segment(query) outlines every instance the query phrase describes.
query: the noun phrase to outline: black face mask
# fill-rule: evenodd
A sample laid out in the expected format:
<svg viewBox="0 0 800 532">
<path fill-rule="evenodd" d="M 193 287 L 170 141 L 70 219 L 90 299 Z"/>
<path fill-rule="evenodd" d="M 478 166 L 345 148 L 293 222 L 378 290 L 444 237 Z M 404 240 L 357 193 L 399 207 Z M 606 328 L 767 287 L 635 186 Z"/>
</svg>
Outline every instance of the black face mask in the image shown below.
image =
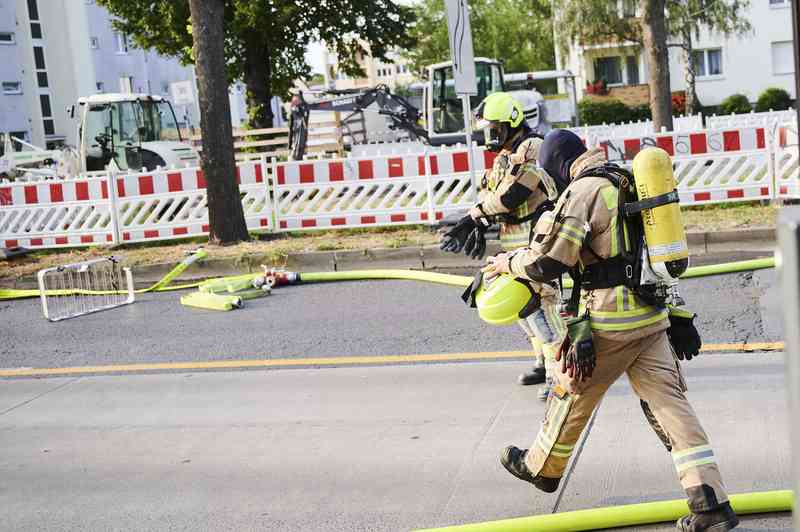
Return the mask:
<svg viewBox="0 0 800 532">
<path fill-rule="evenodd" d="M 504 123 L 493 123 L 484 130 L 486 148 L 490 151 L 495 152 L 501 151 L 504 145 L 508 140 L 510 136 L 510 127 Z"/>
<path fill-rule="evenodd" d="M 569 130 L 556 130 L 552 131 L 546 135 L 540 148 L 538 158 L 539 164 L 556 182 L 560 192 L 571 182 L 570 168 L 574 161 L 587 150 L 580 138 Z"/>
</svg>

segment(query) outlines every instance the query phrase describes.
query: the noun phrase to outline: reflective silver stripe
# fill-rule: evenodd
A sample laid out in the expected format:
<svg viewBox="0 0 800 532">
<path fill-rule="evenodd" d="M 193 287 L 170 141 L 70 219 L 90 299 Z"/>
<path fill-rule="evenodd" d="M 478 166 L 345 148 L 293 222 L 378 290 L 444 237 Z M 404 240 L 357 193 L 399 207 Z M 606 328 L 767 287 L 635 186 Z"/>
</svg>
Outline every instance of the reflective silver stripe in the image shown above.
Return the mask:
<svg viewBox="0 0 800 532">
<path fill-rule="evenodd" d="M 708 450 L 702 451 L 678 458 L 674 458 L 674 462 L 677 467 L 688 462 L 704 458 L 707 458 L 715 456 L 713 450 L 709 449 Z"/>
<path fill-rule="evenodd" d="M 593 312 L 591 314 L 591 320 L 598 323 L 613 324 L 620 324 L 637 322 L 654 317 L 667 312 L 663 309 L 655 309 L 646 313 L 622 317 L 605 317 L 599 316 Z"/>
</svg>

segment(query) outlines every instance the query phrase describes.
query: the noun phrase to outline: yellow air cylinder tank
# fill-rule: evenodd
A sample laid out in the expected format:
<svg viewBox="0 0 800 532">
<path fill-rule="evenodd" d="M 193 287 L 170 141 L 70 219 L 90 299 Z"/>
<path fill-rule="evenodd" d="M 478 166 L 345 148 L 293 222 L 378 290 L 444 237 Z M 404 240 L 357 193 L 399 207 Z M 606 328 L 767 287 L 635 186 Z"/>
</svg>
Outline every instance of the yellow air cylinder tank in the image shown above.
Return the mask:
<svg viewBox="0 0 800 532">
<path fill-rule="evenodd" d="M 674 202 L 649 209 L 644 209 L 641 213 L 650 262 L 655 270 L 662 270 L 659 266 L 663 266 L 672 278 L 676 278 L 687 269 L 689 255 L 687 241 L 678 203 Z M 676 189 L 676 181 L 673 173 L 671 160 L 667 152 L 657 147 L 651 147 L 638 152 L 633 161 L 633 172 L 636 183 L 637 196 L 640 201 L 669 193 Z"/>
</svg>

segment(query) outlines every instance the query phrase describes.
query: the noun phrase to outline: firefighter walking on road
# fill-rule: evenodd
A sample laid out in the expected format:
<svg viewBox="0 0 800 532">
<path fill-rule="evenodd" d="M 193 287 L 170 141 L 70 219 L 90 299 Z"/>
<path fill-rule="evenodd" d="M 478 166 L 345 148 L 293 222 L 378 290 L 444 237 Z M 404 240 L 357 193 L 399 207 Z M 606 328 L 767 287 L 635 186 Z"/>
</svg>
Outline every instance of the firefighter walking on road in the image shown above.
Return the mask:
<svg viewBox="0 0 800 532">
<path fill-rule="evenodd" d="M 676 279 L 688 264 L 688 249 L 682 254 L 686 242 L 657 243 L 649 232 L 657 225 L 670 229 L 670 223 L 649 223 L 677 205 L 677 194 L 672 192 L 646 197 L 651 175 L 667 176 L 671 188 L 674 184 L 669 156 L 655 147 L 635 158 L 633 175 L 608 163 L 601 149 L 587 150 L 577 135 L 559 129 L 547 135 L 540 149 L 539 163 L 550 175 L 571 181 L 552 211 L 545 213 L 536 225 L 530 247 L 511 255 L 503 254 L 489 258 L 488 275 L 507 273 L 537 282 L 547 282 L 573 269 L 582 289 L 578 317 L 569 321 L 569 340 L 558 354 L 560 369 L 542 427 L 529 450 L 510 446 L 501 453 L 501 463 L 511 474 L 548 493 L 556 491 L 575 445 L 595 408 L 609 387 L 625 372 L 634 391 L 645 402 L 665 434 L 665 440 L 692 513 L 677 521 L 678 530 L 696 532 L 708 530 L 723 532 L 735 527 L 739 522 L 730 505 L 709 440 L 686 397 L 686 388 L 677 358 L 690 358 L 698 352 L 700 344 L 691 313 L 671 309 L 662 286 L 644 283 L 651 276 L 662 270 Z M 662 261 L 661 253 L 677 252 L 686 259 Z"/>
<path fill-rule="evenodd" d="M 558 188 L 555 182 L 537 166 L 536 160 L 542 139 L 532 131 L 525 121 L 522 105 L 507 93 L 497 92 L 486 97 L 475 112 L 480 120 L 476 127 L 485 131 L 487 148 L 498 153 L 491 170 L 484 174 L 479 191 L 479 201 L 455 227 L 443 236 L 442 249 L 459 253 L 462 249 L 473 258 L 482 258 L 485 251 L 484 231 L 495 221 L 499 222 L 501 247 L 508 252 L 528 246 L 532 228 L 542 213 L 553 207 L 558 194 Z M 526 334 L 534 352 L 535 364 L 533 370 L 519 375 L 519 383 L 523 385 L 540 384 L 539 399 L 546 400 L 553 382 L 552 371 L 555 366 L 555 352 L 567 332 L 559 313 L 560 293 L 555 283 L 547 282 L 537 287 L 541 301 L 541 308 L 517 322 Z"/>
</svg>

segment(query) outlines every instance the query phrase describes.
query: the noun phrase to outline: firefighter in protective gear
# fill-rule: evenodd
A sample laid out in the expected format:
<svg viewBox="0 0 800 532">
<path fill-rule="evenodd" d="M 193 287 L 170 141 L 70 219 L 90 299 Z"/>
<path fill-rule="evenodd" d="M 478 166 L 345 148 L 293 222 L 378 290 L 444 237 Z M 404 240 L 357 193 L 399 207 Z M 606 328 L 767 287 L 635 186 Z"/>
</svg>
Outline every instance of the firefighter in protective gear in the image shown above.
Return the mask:
<svg viewBox="0 0 800 532">
<path fill-rule="evenodd" d="M 485 220 L 497 220 L 500 225 L 500 241 L 503 249 L 508 252 L 528 246 L 532 227 L 544 211 L 553 207 L 558 195 L 558 186 L 536 163 L 541 138 L 530 129 L 525 121 L 522 106 L 509 93 L 497 92 L 486 97 L 475 112 L 479 118 L 477 129 L 483 129 L 489 149 L 498 152 L 491 169 L 485 173 L 481 181 L 478 203 L 469 210 L 469 217 L 479 225 Z M 534 288 L 540 297 L 541 307 L 518 322 L 532 346 L 536 359 L 533 371 L 521 374 L 518 381 L 524 385 L 544 383 L 539 390 L 539 398 L 545 400 L 554 379 L 547 380 L 548 368 L 555 369 L 555 351 L 562 341 L 566 331 L 558 310 L 561 295 L 553 283 L 534 283 Z"/>
<path fill-rule="evenodd" d="M 707 530 L 723 532 L 737 526 L 738 520 L 731 508 L 709 440 L 685 396 L 686 386 L 666 333 L 669 324 L 667 307 L 649 304 L 632 289 L 622 284 L 610 283 L 604 288 L 583 287 L 579 312 L 589 320 L 594 348 L 586 360 L 589 376 L 586 380 L 560 372 L 539 435 L 528 450 L 510 446 L 501 453 L 501 462 L 510 473 L 549 493 L 556 490 L 578 439 L 593 411 L 607 389 L 625 372 L 633 388 L 665 433 L 679 480 L 687 494 L 691 513 L 677 522 L 678 530 L 697 532 Z M 505 272 L 538 282 L 547 282 L 577 265 L 588 270 L 618 256 L 628 232 L 618 230 L 618 224 L 623 223 L 618 207 L 618 188 L 601 171 L 607 161 L 602 148 L 587 150 L 578 137 L 567 131 L 557 130 L 548 134 L 540 149 L 539 163 L 548 172 L 572 180 L 552 211 L 545 214 L 536 225 L 530 247 L 513 255 L 500 255 L 490 260 L 489 275 Z"/>
</svg>

